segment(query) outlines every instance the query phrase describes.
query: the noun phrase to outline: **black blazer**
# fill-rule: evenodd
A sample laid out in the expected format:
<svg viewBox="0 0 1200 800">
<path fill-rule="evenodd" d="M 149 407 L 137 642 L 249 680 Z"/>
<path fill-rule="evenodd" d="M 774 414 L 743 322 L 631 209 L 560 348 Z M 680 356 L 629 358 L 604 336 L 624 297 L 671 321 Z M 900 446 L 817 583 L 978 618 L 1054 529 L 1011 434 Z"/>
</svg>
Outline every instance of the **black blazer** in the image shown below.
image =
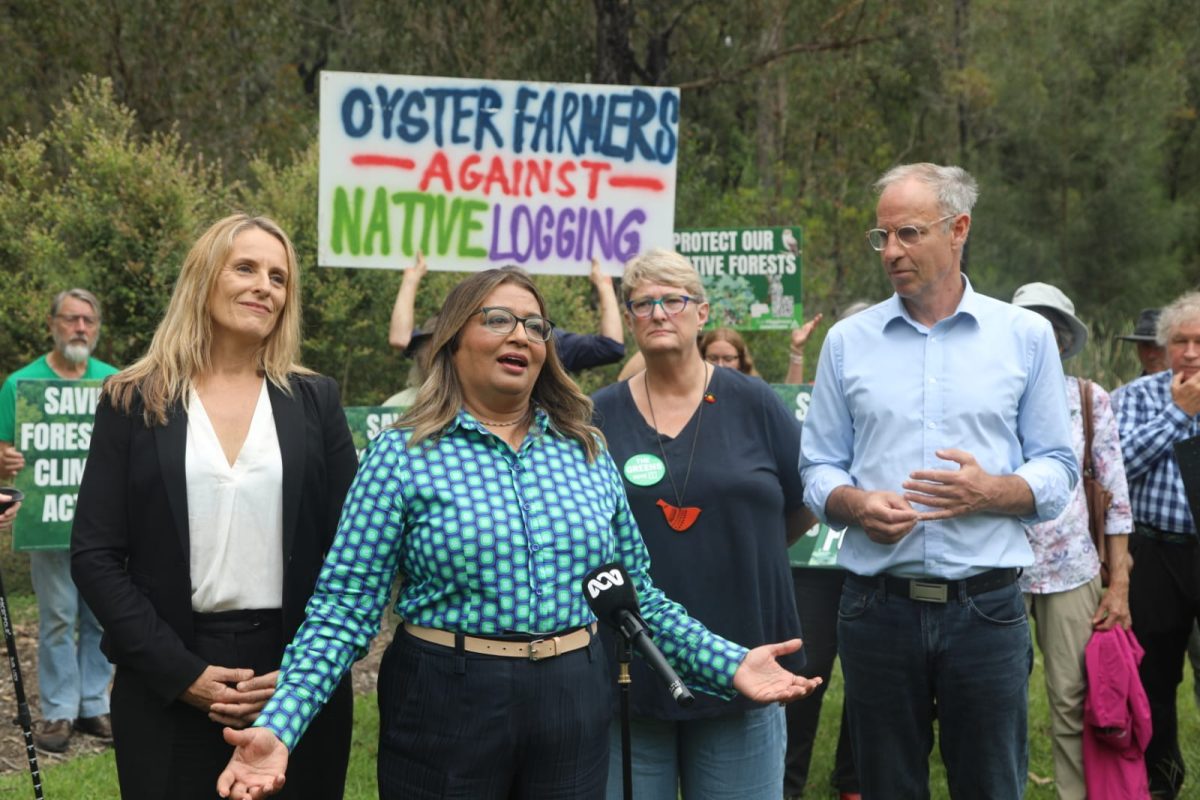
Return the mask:
<svg viewBox="0 0 1200 800">
<path fill-rule="evenodd" d="M 194 640 L 190 594 L 189 533 L 185 476 L 186 414 L 180 406 L 171 413 L 167 426 L 145 426 L 140 402 L 126 415 L 104 400 L 97 409 L 89 455 L 78 497 L 71 542 L 72 577 L 84 598 L 106 631 L 101 646 L 111 662 L 138 674 L 147 689 L 166 705 L 178 697 L 208 665 L 191 651 Z M 291 375 L 292 397 L 267 382 L 283 464 L 283 584 L 281 653 L 303 620 L 305 606 L 337 527 L 343 500 L 357 468 L 356 454 L 334 380 L 322 376 Z"/>
</svg>

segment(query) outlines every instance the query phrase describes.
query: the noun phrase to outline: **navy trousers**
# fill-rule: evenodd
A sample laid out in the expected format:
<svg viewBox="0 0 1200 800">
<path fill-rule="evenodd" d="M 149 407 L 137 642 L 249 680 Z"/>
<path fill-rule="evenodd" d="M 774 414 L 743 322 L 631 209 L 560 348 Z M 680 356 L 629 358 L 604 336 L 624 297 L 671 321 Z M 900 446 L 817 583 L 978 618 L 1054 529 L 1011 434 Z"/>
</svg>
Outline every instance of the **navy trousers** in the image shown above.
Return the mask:
<svg viewBox="0 0 1200 800">
<path fill-rule="evenodd" d="M 588 647 L 543 661 L 472 654 L 456 655 L 455 650 L 420 640 L 400 630 L 383 658 L 379 678 L 380 737 L 378 776 L 380 800 L 509 800 L 582 800 L 603 798 L 607 776 L 612 695 L 606 658 L 599 639 L 594 637 Z"/>
</svg>

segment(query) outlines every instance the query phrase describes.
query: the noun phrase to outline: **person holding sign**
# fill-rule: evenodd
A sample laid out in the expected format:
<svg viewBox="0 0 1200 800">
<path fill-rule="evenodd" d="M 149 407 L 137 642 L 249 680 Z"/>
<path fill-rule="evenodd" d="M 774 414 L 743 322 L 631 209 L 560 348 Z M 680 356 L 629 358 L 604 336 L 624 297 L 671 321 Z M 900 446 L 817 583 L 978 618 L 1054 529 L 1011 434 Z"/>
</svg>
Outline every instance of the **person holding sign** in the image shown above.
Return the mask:
<svg viewBox="0 0 1200 800">
<path fill-rule="evenodd" d="M 474 273 L 449 293 L 430 340 L 429 376 L 406 415 L 371 442 L 351 490 L 304 624 L 287 651 L 275 693 L 251 729 L 226 733 L 237 749 L 217 785 L 222 797 L 260 797 L 292 782 L 285 772 L 317 709 L 375 635 L 396 574 L 403 576 L 395 610 L 405 620 L 384 657 L 379 677 L 380 739 L 378 772 L 380 797 L 401 800 L 428 798 L 575 800 L 603 797 L 607 776 L 611 683 L 582 584 L 590 571 L 615 560 L 625 567 L 639 595 L 643 615 L 685 679 L 724 697 L 736 690 L 765 703 L 805 696 L 817 684 L 789 673 L 775 659 L 799 648 L 798 640 L 748 650 L 710 632 L 648 581 L 648 559 L 612 460 L 591 420 L 591 404 L 568 377 L 558 358 L 544 301 L 525 272 L 507 267 Z"/>
<path fill-rule="evenodd" d="M 73 729 L 103 738 L 111 738 L 108 687 L 113 671 L 100 650 L 101 626 L 71 580 L 69 553 L 64 549 L 39 549 L 30 552 L 31 577 L 38 604 L 38 676 L 42 722 L 34 729 L 35 746 L 49 752 L 66 752 Z M 26 465 L 24 455 L 15 447 L 16 385 L 20 380 L 98 380 L 117 372 L 116 368 L 91 356 L 101 334 L 101 312 L 99 300 L 88 290 L 73 288 L 55 295 L 46 321 L 55 346 L 52 351 L 11 374 L 0 389 L 0 481 L 7 483 Z"/>
<path fill-rule="evenodd" d="M 252 722 L 274 690 L 282 649 L 299 625 L 357 461 L 335 382 L 298 365 L 301 314 L 298 265 L 290 240 L 272 220 L 237 213 L 213 224 L 195 243 L 185 259 L 168 306 L 145 356 L 107 382 L 98 410 L 72 534 L 73 577 L 105 627 L 105 652 L 117 666 L 112 697 L 117 769 L 122 795 L 128 798 L 213 798 L 213 781 L 232 752 L 221 736 L 223 727 L 242 728 Z M 289 796 L 322 800 L 341 797 L 349 751 L 352 705 L 349 681 L 329 687 L 333 697 L 314 725 Z"/>
<path fill-rule="evenodd" d="M 561 363 L 569 373 L 617 362 L 623 357 L 625 352 L 620 310 L 614 290 L 612 277 L 602 270 L 598 260 L 592 259 L 590 279 L 597 292 L 600 321 L 598 334 L 582 334 L 563 331 L 556 327 L 552 330 Z M 430 331 L 415 329 L 415 302 L 420 283 L 428 269 L 422 253 L 418 251 L 414 265 L 405 270 L 393 309 L 389 327 L 389 345 L 409 356 L 415 356 L 415 347 L 430 336 Z"/>
<path fill-rule="evenodd" d="M 600 389 L 594 397 L 596 423 L 605 435 L 651 558 L 653 580 L 715 633 L 753 646 L 801 635 L 786 548 L 815 522 L 804 506 L 798 467 L 800 424 L 766 383 L 734 369 L 721 369 L 702 359 L 696 336 L 707 319 L 709 308 L 700 278 L 690 262 L 677 253 L 655 249 L 627 263 L 622 283 L 627 319 L 647 366 L 627 381 Z M 632 691 L 634 795 L 642 798 L 674 800 L 681 790 L 683 798 L 782 798 L 785 730 L 784 708 L 759 704 L 750 698 L 698 696 L 693 706 L 680 709 L 644 665 L 634 662 Z M 608 797 L 621 797 L 620 739 L 614 725 Z M 782 661 L 790 670 L 803 667 L 804 657 L 793 654 Z"/>
</svg>

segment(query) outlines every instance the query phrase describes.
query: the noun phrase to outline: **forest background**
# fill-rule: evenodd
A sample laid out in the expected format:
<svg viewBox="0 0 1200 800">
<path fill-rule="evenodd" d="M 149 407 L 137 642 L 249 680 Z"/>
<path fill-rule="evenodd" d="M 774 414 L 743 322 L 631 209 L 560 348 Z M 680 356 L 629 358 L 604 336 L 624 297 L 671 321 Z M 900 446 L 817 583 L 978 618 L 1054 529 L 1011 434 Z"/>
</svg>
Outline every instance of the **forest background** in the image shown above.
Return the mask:
<svg viewBox="0 0 1200 800">
<path fill-rule="evenodd" d="M 375 404 L 402 386 L 407 365 L 387 347 L 387 322 L 401 275 L 393 272 L 315 268 L 318 94 L 321 69 L 484 78 L 679 86 L 683 90 L 676 221 L 678 227 L 799 225 L 804 229 L 804 313 L 831 316 L 858 298 L 881 299 L 892 291 L 863 233 L 874 224 L 872 181 L 893 164 L 923 160 L 963 165 L 980 181 L 967 267 L 976 289 L 1004 300 L 1024 281 L 1047 280 L 1066 291 L 1094 332 L 1089 351 L 1068 366 L 1111 387 L 1137 374 L 1131 347 L 1114 347 L 1112 335 L 1129 331 L 1138 308 L 1163 304 L 1196 283 L 1200 258 L 1200 18 L 1189 3 L 1166 0 L 652 0 L 298 0 L 262 3 L 174 0 L 3 0 L 0 11 L 0 223 L 0 376 L 49 349 L 44 319 L 52 293 L 75 284 L 93 289 L 106 306 L 99 358 L 124 366 L 143 352 L 164 308 L 186 247 L 210 222 L 237 208 L 276 217 L 295 240 L 303 272 L 306 365 L 339 379 L 347 405 Z M 586 279 L 539 277 L 557 323 L 570 330 L 595 329 L 594 299 Z M 765 377 L 778 380 L 786 370 L 787 336 L 754 333 L 748 337 Z M 423 285 L 417 318 L 433 313 L 459 274 L 432 272 Z M 588 392 L 614 377 L 612 366 L 580 377 Z M 810 344 L 810 373 L 827 323 Z"/>
</svg>

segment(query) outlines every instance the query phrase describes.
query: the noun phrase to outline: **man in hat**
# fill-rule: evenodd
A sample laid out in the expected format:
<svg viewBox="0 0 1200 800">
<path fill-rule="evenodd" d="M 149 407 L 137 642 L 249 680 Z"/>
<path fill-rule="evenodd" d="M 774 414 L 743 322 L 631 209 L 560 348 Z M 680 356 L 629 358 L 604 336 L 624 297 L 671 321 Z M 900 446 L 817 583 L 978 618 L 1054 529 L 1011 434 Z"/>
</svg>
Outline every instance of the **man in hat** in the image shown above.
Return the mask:
<svg viewBox="0 0 1200 800">
<path fill-rule="evenodd" d="M 1043 654 L 1046 692 L 1049 699 L 1055 783 L 1060 800 L 1086 800 L 1083 758 L 1084 699 L 1087 689 L 1083 655 L 1093 629 L 1106 630 L 1118 625 L 1128 629 L 1131 622 L 1128 603 L 1129 569 L 1127 545 L 1133 524 L 1122 452 L 1109 396 L 1098 384 L 1088 381 L 1092 427 L 1091 460 L 1097 480 L 1114 498 L 1104 518 L 1110 579 L 1108 592 L 1102 591 L 1099 559 L 1091 537 L 1088 506 L 1082 482 L 1077 483 L 1068 506 L 1057 518 L 1030 526 L 1028 538 L 1035 554 L 1034 564 L 1024 570 L 1019 580 L 1031 618 L 1036 621 L 1037 643 Z M 1075 315 L 1073 302 L 1057 287 L 1044 283 L 1029 283 L 1017 289 L 1012 304 L 1038 312 L 1051 323 L 1063 361 L 1082 351 L 1089 332 Z M 1085 471 L 1082 390 L 1085 379 L 1068 377 L 1066 387 L 1076 457 Z"/>
<path fill-rule="evenodd" d="M 1148 308 L 1142 310 L 1139 314 L 1132 334 L 1117 336 L 1117 339 L 1136 343 L 1138 359 L 1142 366 L 1142 376 L 1153 374 L 1167 369 L 1166 349 L 1157 342 L 1156 329 L 1161 310 L 1157 308 Z"/>
</svg>

